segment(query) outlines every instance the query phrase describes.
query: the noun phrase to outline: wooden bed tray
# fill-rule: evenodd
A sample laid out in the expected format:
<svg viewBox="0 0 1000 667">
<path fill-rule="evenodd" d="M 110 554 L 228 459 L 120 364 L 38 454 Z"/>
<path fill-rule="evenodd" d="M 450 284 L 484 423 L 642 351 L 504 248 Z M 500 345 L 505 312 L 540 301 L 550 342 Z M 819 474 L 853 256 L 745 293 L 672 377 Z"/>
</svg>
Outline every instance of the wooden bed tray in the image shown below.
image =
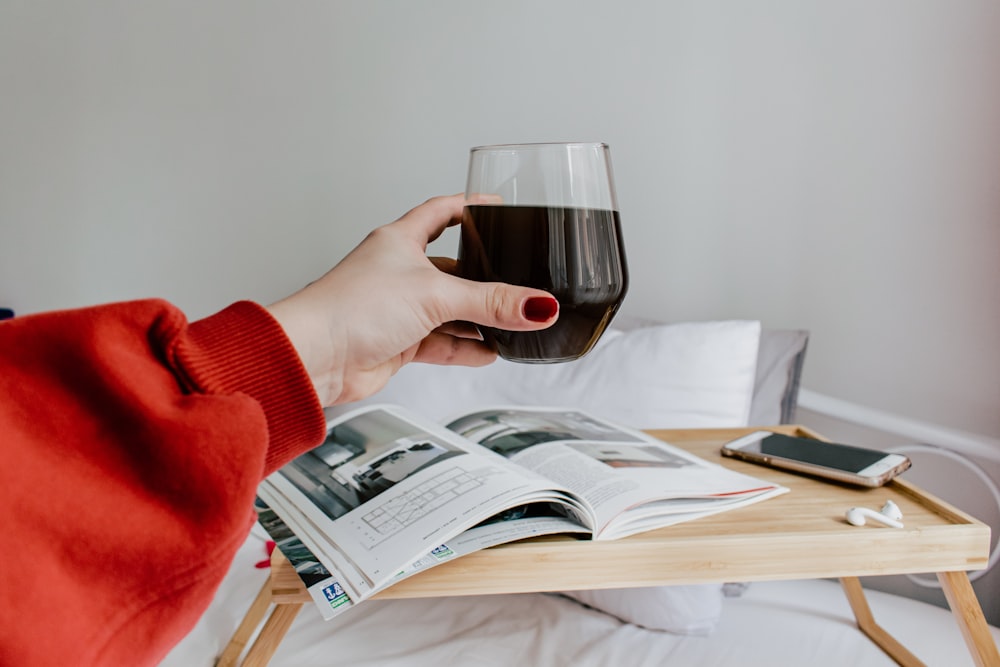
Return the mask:
<svg viewBox="0 0 1000 667">
<path fill-rule="evenodd" d="M 986 568 L 990 547 L 990 527 L 900 478 L 877 490 L 847 487 L 720 456 L 722 443 L 761 428 L 657 430 L 649 433 L 711 461 L 788 487 L 792 492 L 766 502 L 615 541 L 589 542 L 561 536 L 537 538 L 491 548 L 448 562 L 403 581 L 376 596 L 382 599 L 534 592 L 778 579 L 839 578 L 861 631 L 903 666 L 924 664 L 876 623 L 867 604 L 858 576 L 935 572 L 976 665 L 1000 665 L 1000 656 L 965 571 Z M 312 601 L 287 559 L 274 551 L 271 574 L 217 663 L 221 667 L 235 666 L 269 609 L 271 613 L 242 663 L 245 667 L 266 665 L 302 605 Z M 853 527 L 843 518 L 847 509 L 854 506 L 880 507 L 888 499 L 894 500 L 903 512 L 905 529 L 894 529 L 876 525 Z M 796 425 L 764 428 L 777 432 L 823 439 L 809 429 Z"/>
</svg>

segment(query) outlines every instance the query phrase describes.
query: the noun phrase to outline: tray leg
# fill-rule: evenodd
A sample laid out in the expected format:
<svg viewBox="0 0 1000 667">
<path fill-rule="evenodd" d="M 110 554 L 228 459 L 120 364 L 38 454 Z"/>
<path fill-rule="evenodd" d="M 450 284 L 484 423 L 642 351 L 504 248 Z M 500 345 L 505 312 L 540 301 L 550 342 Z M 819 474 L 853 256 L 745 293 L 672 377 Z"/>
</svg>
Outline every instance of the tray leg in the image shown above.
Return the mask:
<svg viewBox="0 0 1000 667">
<path fill-rule="evenodd" d="M 986 667 L 1000 664 L 1000 653 L 991 635 L 980 605 L 966 573 L 962 572 L 940 572 L 937 576 L 946 598 L 976 665 Z"/>
<path fill-rule="evenodd" d="M 924 667 L 924 663 L 920 660 L 880 626 L 875 620 L 869 606 L 859 579 L 855 577 L 842 577 L 840 582 L 854 614 L 859 629 L 887 654 L 900 665 L 904 667 Z"/>
<path fill-rule="evenodd" d="M 215 663 L 216 667 L 236 667 L 239 658 L 254 632 L 260 624 L 270 606 L 272 598 L 270 577 L 264 583 L 258 594 L 224 650 Z"/>
<path fill-rule="evenodd" d="M 276 605 L 257 638 L 247 654 L 242 664 L 243 667 L 265 667 L 277 649 L 284 636 L 302 607 L 304 603 L 287 603 Z"/>
</svg>

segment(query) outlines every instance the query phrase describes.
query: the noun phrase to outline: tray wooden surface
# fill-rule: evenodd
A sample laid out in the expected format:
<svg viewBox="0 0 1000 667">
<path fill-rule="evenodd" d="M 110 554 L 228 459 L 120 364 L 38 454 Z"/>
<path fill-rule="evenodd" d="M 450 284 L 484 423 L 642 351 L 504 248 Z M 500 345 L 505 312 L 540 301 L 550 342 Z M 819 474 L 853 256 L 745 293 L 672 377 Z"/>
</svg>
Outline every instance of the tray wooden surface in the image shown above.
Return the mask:
<svg viewBox="0 0 1000 667">
<path fill-rule="evenodd" d="M 760 428 L 740 429 L 655 430 L 649 433 L 706 459 L 790 488 L 789 493 L 751 506 L 614 541 L 594 542 L 562 536 L 537 538 L 486 549 L 449 562 L 404 580 L 378 595 L 378 599 L 612 588 L 673 584 L 979 570 L 987 565 L 990 546 L 990 527 L 904 480 L 906 476 L 878 489 L 864 489 L 828 482 L 720 456 L 719 450 L 725 442 Z M 890 497 L 902 509 L 905 527 L 899 530 L 871 522 L 863 527 L 851 526 L 844 517 L 846 511 L 857 504 L 878 509 Z M 766 430 L 823 439 L 802 426 L 766 427 Z M 294 579 L 288 588 L 301 589 Z"/>
</svg>

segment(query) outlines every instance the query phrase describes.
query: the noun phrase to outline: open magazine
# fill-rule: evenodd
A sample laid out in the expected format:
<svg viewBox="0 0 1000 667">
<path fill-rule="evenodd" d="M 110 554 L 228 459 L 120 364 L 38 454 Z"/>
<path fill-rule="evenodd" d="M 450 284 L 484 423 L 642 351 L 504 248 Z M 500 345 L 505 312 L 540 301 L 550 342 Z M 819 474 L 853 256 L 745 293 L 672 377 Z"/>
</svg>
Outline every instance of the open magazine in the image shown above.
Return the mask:
<svg viewBox="0 0 1000 667">
<path fill-rule="evenodd" d="M 737 508 L 787 492 L 786 488 L 713 464 L 636 430 L 622 427 L 574 409 L 498 407 L 463 414 L 442 426 L 395 406 L 378 405 L 328 412 L 328 436 L 322 445 L 299 457 L 263 481 L 258 490 L 258 518 L 301 577 L 324 617 L 328 619 L 418 571 L 490 546 L 545 534 L 577 534 L 581 539 L 611 540 Z"/>
</svg>

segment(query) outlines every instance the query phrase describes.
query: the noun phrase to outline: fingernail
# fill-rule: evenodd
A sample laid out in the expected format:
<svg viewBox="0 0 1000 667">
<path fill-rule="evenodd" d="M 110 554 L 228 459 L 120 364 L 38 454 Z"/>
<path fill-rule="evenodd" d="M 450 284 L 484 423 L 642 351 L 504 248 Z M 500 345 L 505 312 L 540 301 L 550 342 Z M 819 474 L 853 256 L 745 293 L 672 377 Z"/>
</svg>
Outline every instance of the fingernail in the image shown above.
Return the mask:
<svg viewBox="0 0 1000 667">
<path fill-rule="evenodd" d="M 524 302 L 523 309 L 523 314 L 526 319 L 535 322 L 543 322 L 547 321 L 557 314 L 559 307 L 558 301 L 552 297 L 531 297 Z"/>
</svg>

